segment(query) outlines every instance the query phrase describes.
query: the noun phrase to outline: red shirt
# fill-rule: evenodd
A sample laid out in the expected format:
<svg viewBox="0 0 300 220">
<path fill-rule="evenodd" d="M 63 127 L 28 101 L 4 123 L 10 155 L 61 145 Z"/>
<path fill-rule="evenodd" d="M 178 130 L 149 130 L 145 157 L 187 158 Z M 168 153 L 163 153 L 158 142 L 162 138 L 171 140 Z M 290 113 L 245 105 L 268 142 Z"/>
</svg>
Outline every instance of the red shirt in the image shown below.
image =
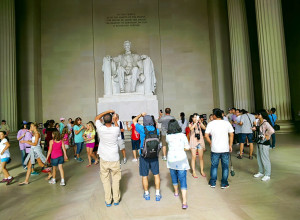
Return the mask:
<svg viewBox="0 0 300 220">
<path fill-rule="evenodd" d="M 131 125 L 132 129 L 131 139 L 134 140 L 139 140 L 140 138 L 140 134 L 137 132 L 134 124 Z"/>
</svg>

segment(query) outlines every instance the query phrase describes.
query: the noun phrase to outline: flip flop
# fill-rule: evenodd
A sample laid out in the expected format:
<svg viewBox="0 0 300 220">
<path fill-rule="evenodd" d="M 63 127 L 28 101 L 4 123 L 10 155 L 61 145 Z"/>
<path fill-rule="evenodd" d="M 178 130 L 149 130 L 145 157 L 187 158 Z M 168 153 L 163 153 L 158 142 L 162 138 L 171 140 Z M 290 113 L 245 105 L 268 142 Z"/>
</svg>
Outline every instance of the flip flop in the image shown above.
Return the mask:
<svg viewBox="0 0 300 220">
<path fill-rule="evenodd" d="M 88 165 L 85 167 L 90 167 L 92 165 Z"/>
<path fill-rule="evenodd" d="M 174 192 L 174 195 L 175 197 L 179 197 L 179 194 L 175 194 Z"/>
<path fill-rule="evenodd" d="M 27 185 L 30 183 L 23 182 L 18 184 L 20 185 L 18 186 L 22 186 Z"/>
<path fill-rule="evenodd" d="M 99 164 L 99 161 L 98 161 L 93 164 L 95 165 Z"/>
<path fill-rule="evenodd" d="M 205 178 L 206 176 L 206 174 L 203 175 L 202 173 L 201 176 Z"/>
<path fill-rule="evenodd" d="M 194 178 L 198 178 L 198 176 L 194 176 L 192 173 L 192 177 Z"/>
</svg>

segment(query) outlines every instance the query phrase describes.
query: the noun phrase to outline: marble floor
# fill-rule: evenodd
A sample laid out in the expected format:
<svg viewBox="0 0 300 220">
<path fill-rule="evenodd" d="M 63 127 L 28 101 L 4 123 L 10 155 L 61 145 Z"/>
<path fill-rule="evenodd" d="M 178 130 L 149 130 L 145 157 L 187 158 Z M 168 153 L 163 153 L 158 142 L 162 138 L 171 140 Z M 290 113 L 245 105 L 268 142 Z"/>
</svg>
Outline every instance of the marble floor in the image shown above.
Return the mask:
<svg viewBox="0 0 300 220">
<path fill-rule="evenodd" d="M 224 190 L 220 189 L 220 184 L 218 180 L 218 187 L 212 190 L 208 185 L 208 177 L 195 179 L 189 174 L 187 179 L 188 185 L 188 210 L 181 210 L 181 198 L 174 198 L 171 181 L 165 162 L 160 161 L 162 201 L 155 202 L 152 195 L 151 201 L 145 201 L 142 197 L 143 192 L 137 164 L 131 161 L 132 157 L 130 143 L 127 142 L 128 163 L 122 166 L 122 177 L 121 184 L 122 200 L 119 206 L 107 208 L 104 203 L 103 187 L 100 181 L 98 165 L 87 168 L 85 150 L 83 154 L 84 163 L 79 163 L 73 159 L 65 163 L 64 167 L 67 185 L 63 187 L 58 184 L 50 185 L 45 180 L 46 174 L 42 173 L 38 176 L 31 177 L 29 185 L 20 187 L 17 182 L 24 179 L 25 173 L 19 161 L 20 155 L 16 141 L 12 143 L 11 152 L 13 160 L 8 166 L 10 173 L 16 177 L 16 181 L 7 187 L 4 183 L 0 185 L 0 219 L 78 219 L 82 220 L 87 219 L 116 219 L 120 220 L 127 219 L 248 219 L 300 219 L 300 143 L 300 136 L 290 135 L 277 135 L 277 148 L 270 151 L 272 166 L 272 176 L 270 182 L 264 182 L 251 176 L 257 171 L 257 159 L 251 160 L 245 158 L 239 161 L 234 155 L 233 160 L 236 175 L 229 178 L 230 188 Z M 210 154 L 208 150 L 204 155 L 205 165 L 205 172 L 209 174 L 210 164 L 209 166 Z M 153 178 L 150 177 L 150 193 L 154 196 L 155 191 Z M 199 175 L 199 164 L 197 164 L 198 173 Z"/>
</svg>

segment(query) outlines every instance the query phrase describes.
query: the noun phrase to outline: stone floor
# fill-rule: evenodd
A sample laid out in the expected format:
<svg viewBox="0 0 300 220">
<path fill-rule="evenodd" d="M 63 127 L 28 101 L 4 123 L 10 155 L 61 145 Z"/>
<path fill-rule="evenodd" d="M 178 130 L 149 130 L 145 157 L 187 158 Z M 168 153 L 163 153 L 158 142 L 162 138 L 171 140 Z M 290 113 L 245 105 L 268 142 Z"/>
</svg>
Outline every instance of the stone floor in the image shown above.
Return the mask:
<svg viewBox="0 0 300 220">
<path fill-rule="evenodd" d="M 17 180 L 11 185 L 0 185 L 0 219 L 106 219 L 213 219 L 300 219 L 300 158 L 300 136 L 291 135 L 277 135 L 277 147 L 270 152 L 272 165 L 272 176 L 270 181 L 266 183 L 252 177 L 257 170 L 257 163 L 255 158 L 252 162 L 248 159 L 238 160 L 234 155 L 233 160 L 236 175 L 229 178 L 230 188 L 221 191 L 218 180 L 218 188 L 212 189 L 208 186 L 208 177 L 195 179 L 189 174 L 187 179 L 188 185 L 188 203 L 189 207 L 186 211 L 181 209 L 181 199 L 174 198 L 171 181 L 165 162 L 160 161 L 162 201 L 158 202 L 154 201 L 152 196 L 151 201 L 145 201 L 142 197 L 143 192 L 137 164 L 131 162 L 132 156 L 129 141 L 127 146 L 128 163 L 122 166 L 122 178 L 121 182 L 122 200 L 119 206 L 109 208 L 105 207 L 103 189 L 98 175 L 99 165 L 87 168 L 85 151 L 83 158 L 85 162 L 79 163 L 72 159 L 64 164 L 67 185 L 63 187 L 58 184 L 50 186 L 44 179 L 47 175 L 42 173 L 38 176 L 31 177 L 29 185 L 20 187 L 17 182 L 24 179 L 25 173 L 19 161 L 20 155 L 16 142 L 12 142 L 11 152 L 13 160 L 8 166 L 10 172 Z M 209 150 L 204 154 L 205 164 L 205 172 L 209 175 Z M 153 178 L 150 178 L 150 190 L 151 196 L 155 193 Z"/>
</svg>

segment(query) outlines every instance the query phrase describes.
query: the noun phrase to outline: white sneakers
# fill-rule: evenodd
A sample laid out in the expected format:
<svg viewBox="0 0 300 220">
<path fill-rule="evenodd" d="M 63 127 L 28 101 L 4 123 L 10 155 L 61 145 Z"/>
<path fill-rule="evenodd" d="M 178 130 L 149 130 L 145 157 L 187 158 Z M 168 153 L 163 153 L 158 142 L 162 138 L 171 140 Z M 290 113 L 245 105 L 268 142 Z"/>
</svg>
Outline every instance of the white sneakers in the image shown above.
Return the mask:
<svg viewBox="0 0 300 220">
<path fill-rule="evenodd" d="M 60 184 L 61 186 L 65 186 L 65 182 L 63 181 L 61 181 Z"/>
<path fill-rule="evenodd" d="M 263 174 L 259 172 L 260 173 L 255 174 L 254 177 L 257 178 L 265 176 Z"/>
<path fill-rule="evenodd" d="M 166 156 L 162 156 L 162 160 L 165 161 L 167 161 L 167 157 Z"/>
<path fill-rule="evenodd" d="M 51 184 L 56 184 L 56 181 L 53 177 L 51 180 L 50 179 L 48 183 Z M 61 186 L 65 186 L 65 182 L 63 181 L 61 181 L 60 184 Z"/>
<path fill-rule="evenodd" d="M 124 158 L 123 161 L 124 164 L 128 163 L 127 162 L 127 158 Z"/>
<path fill-rule="evenodd" d="M 260 180 L 265 181 L 266 181 L 270 180 L 270 176 L 265 176 Z"/>
<path fill-rule="evenodd" d="M 133 159 L 132 162 L 137 162 L 138 160 L 137 159 Z"/>
<path fill-rule="evenodd" d="M 264 181 L 266 181 L 270 180 L 270 176 L 267 176 L 261 173 L 258 173 L 253 176 L 256 178 L 264 177 L 260 180 Z"/>
</svg>

